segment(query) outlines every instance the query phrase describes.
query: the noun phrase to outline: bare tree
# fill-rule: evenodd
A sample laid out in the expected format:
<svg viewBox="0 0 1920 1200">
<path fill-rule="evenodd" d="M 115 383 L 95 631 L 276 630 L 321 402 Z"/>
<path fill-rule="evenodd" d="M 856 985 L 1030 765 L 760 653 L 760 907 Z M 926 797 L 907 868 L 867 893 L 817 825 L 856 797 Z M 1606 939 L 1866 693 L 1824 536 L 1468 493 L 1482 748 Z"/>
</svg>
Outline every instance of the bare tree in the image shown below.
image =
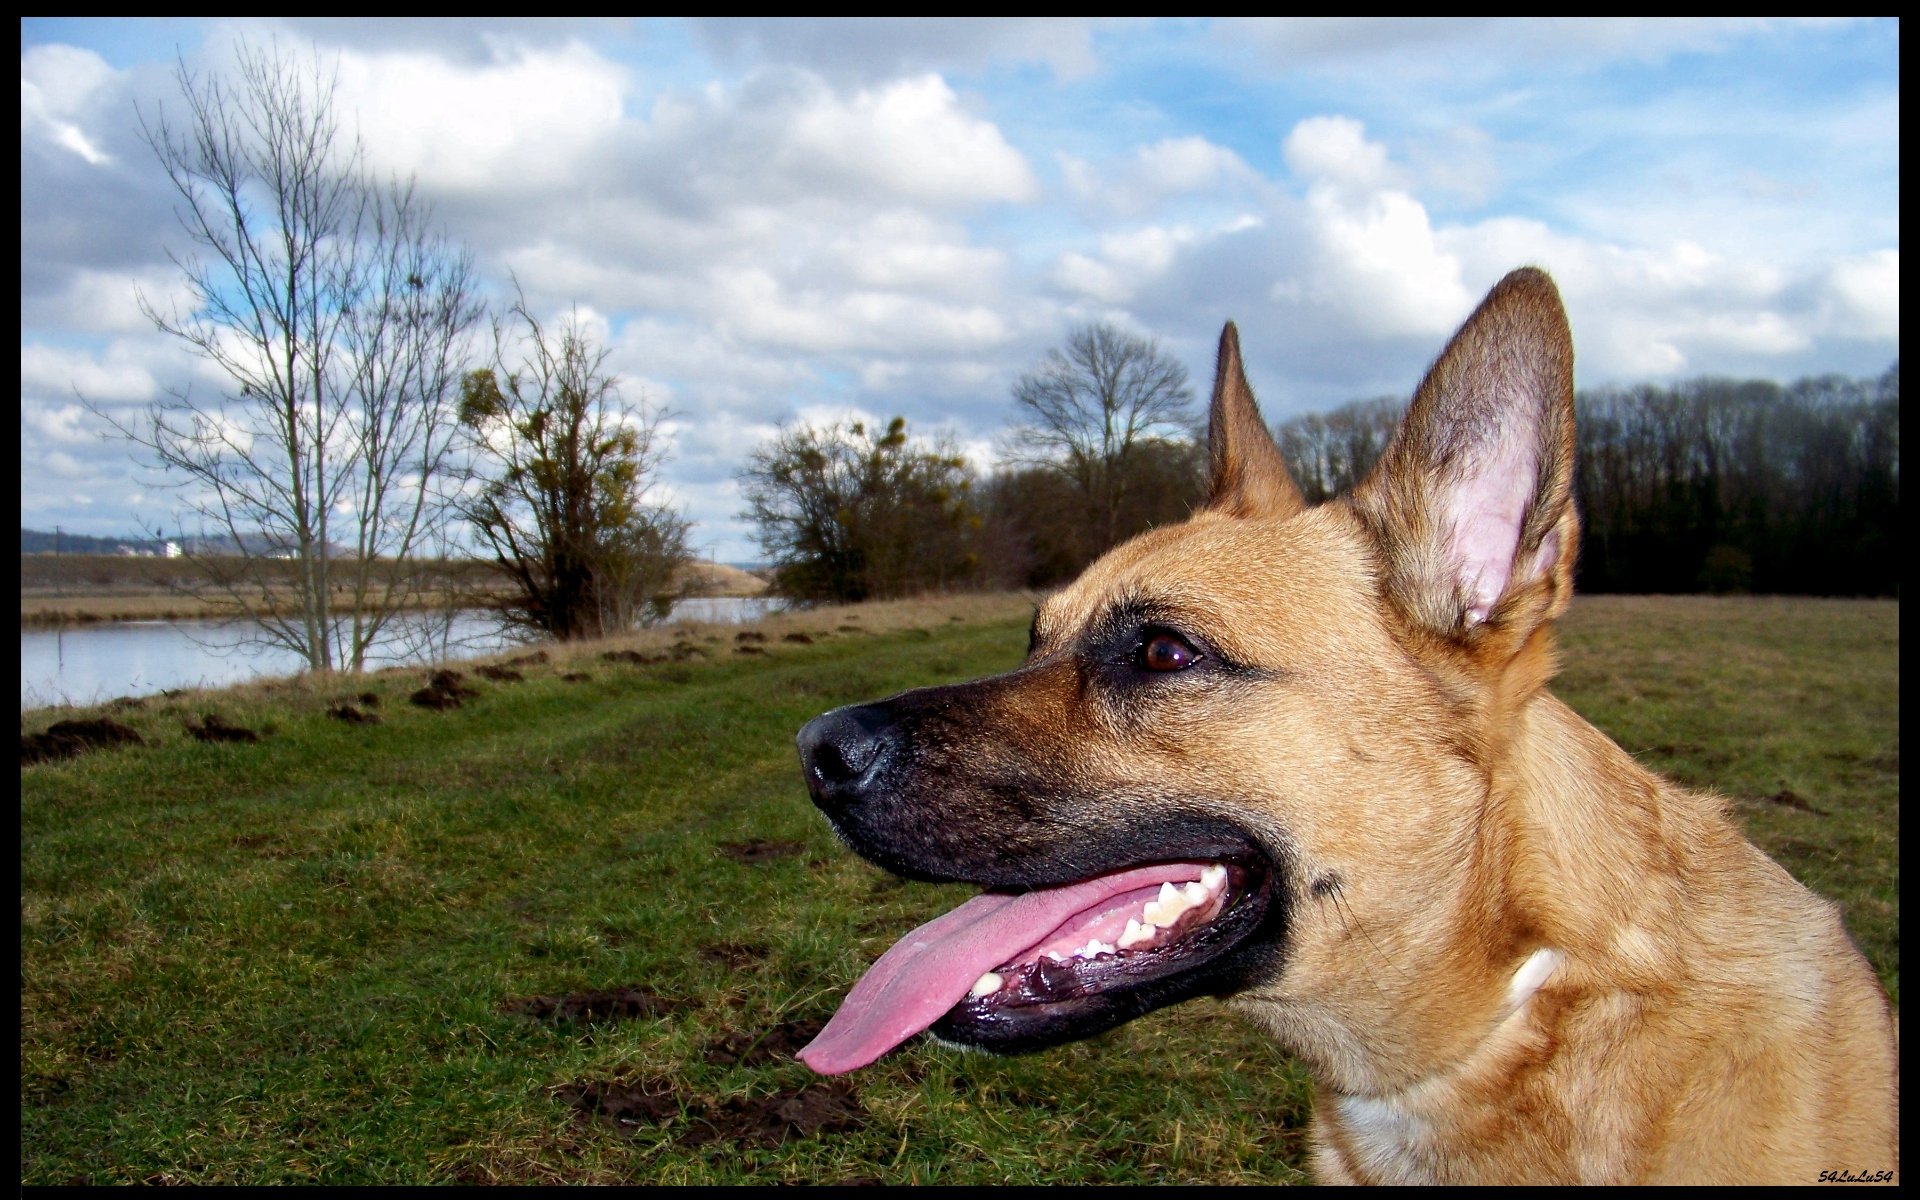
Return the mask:
<svg viewBox="0 0 1920 1200">
<path fill-rule="evenodd" d="M 471 462 L 469 483 L 457 504 L 468 524 L 490 551 L 513 591 L 503 610 L 509 621 L 563 640 L 604 636 L 660 616 L 688 560 L 688 522 L 669 505 L 647 501 L 666 451 L 658 430 L 667 413 L 621 402 L 617 379 L 605 370 L 607 350 L 593 346 L 575 318 L 551 336 L 520 298 L 509 313 L 519 335 L 495 325 L 495 368 L 471 371 L 463 381 L 460 414 Z"/>
<path fill-rule="evenodd" d="M 129 423 L 96 409 L 118 433 L 148 450 L 201 525 L 202 540 L 182 539 L 201 571 L 195 594 L 227 601 L 260 623 L 265 638 L 302 654 L 311 669 L 362 668 L 369 647 L 400 611 L 419 605 L 433 577 L 418 570 L 417 556 L 440 532 L 438 482 L 455 433 L 452 400 L 471 331 L 480 315 L 469 254 L 440 235 L 411 183 L 378 184 L 368 172 L 359 140 L 343 138 L 335 112 L 336 70 L 243 46 L 232 78 L 197 78 L 182 61 L 175 74 L 186 112 L 177 124 L 163 109 L 141 117 L 143 134 L 174 186 L 179 219 L 194 252 L 169 255 L 184 274 L 191 303 L 164 311 L 142 295 L 143 313 L 229 381 L 213 396 L 174 392 Z"/>
<path fill-rule="evenodd" d="M 1160 350 L 1158 343 L 1102 323 L 1080 327 L 1070 332 L 1063 349 L 1050 350 L 1038 369 L 1019 378 L 1012 388 L 1017 424 L 1009 437 L 1007 457 L 1014 462 L 1045 467 L 1069 479 L 1086 506 L 1086 521 L 1101 550 L 1131 532 L 1122 526 L 1136 449 L 1146 438 L 1180 436 L 1191 417 L 1192 394 L 1184 366 Z"/>
</svg>

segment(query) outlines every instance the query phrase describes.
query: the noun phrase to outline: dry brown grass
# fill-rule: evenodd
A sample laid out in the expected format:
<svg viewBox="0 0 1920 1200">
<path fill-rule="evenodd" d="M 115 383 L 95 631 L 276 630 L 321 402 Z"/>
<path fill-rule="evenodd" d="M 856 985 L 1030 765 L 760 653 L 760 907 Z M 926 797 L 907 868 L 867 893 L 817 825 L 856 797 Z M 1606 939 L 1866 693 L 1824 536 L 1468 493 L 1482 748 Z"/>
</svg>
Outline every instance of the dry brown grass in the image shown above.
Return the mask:
<svg viewBox="0 0 1920 1200">
<path fill-rule="evenodd" d="M 206 619 L 242 615 L 230 601 L 196 598 L 187 591 L 198 577 L 193 566 L 184 560 L 107 555 L 34 555 L 21 555 L 21 624 L 35 626 L 116 621 Z M 484 601 L 495 581 L 490 565 L 479 561 L 442 564 L 435 571 L 445 577 L 447 587 L 425 594 L 413 609 L 468 607 Z M 760 595 L 766 590 L 767 582 L 745 571 L 723 564 L 697 562 L 689 565 L 682 581 L 694 596 L 733 597 Z M 288 604 L 292 604 L 290 563 L 268 565 L 288 575 Z"/>
<path fill-rule="evenodd" d="M 750 624 L 684 621 L 638 630 L 611 638 L 560 644 L 539 643 L 552 662 L 563 664 L 596 660 L 604 653 L 631 650 L 643 653 L 664 651 L 684 642 L 703 646 L 731 645 L 738 633 L 749 629 L 765 635 L 768 644 L 778 644 L 794 633 L 817 639 L 890 633 L 910 629 L 931 629 L 946 625 L 1024 618 L 1030 614 L 1039 596 L 1029 592 L 937 594 L 852 605 L 826 605 L 774 614 Z M 503 651 L 487 659 L 472 659 L 474 664 L 507 660 L 529 652 L 529 648 Z"/>
</svg>

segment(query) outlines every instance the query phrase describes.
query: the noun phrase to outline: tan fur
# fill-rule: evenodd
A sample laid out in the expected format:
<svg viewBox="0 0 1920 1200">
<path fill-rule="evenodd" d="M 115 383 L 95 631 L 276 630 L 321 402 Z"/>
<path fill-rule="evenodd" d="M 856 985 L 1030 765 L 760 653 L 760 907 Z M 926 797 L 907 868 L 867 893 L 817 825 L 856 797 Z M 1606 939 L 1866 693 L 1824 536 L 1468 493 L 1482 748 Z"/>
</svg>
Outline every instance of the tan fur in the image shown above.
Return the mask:
<svg viewBox="0 0 1920 1200">
<path fill-rule="evenodd" d="M 1204 782 L 1218 812 L 1286 851 L 1293 910 L 1283 969 L 1230 1001 L 1306 1061 L 1319 1082 L 1312 1155 L 1320 1179 L 1359 1182 L 1817 1182 L 1822 1171 L 1897 1171 L 1897 1050 L 1886 998 L 1831 905 L 1812 895 L 1742 837 L 1716 800 L 1659 779 L 1543 689 L 1555 666 L 1551 621 L 1569 602 L 1578 523 L 1573 506 L 1572 346 L 1556 290 L 1531 269 L 1504 279 L 1436 362 L 1379 469 L 1351 497 L 1308 509 L 1286 473 L 1242 375 L 1236 330 L 1224 332 L 1211 420 L 1214 485 L 1206 507 L 1185 524 L 1150 532 L 1112 551 L 1040 610 L 1033 655 L 980 716 L 1053 772 L 1136 798 Z M 1263 681 L 1182 696 L 1144 713 L 1074 686 L 1073 641 L 1120 598 L 1150 602 L 1263 676 Z M 1514 973 L 1539 950 L 1556 951 L 1559 964 L 1516 1010 L 1507 1012 Z"/>
</svg>

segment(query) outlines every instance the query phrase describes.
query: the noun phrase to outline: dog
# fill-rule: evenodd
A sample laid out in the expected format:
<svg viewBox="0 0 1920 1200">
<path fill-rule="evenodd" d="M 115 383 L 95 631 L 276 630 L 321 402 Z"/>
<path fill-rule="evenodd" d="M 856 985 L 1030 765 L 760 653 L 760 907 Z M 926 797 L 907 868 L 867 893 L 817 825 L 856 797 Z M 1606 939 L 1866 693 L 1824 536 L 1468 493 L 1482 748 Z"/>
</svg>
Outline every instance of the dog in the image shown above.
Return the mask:
<svg viewBox="0 0 1920 1200">
<path fill-rule="evenodd" d="M 1683 790 L 1652 773 L 1545 690 L 1556 665 L 1552 622 L 1570 603 L 1576 547 L 1571 335 L 1556 286 L 1543 271 L 1525 267 L 1499 282 L 1435 360 L 1380 463 L 1349 495 L 1309 507 L 1291 479 L 1245 379 L 1235 326 L 1223 330 L 1209 419 L 1210 491 L 1187 522 L 1148 531 L 1110 551 L 1036 610 L 1025 663 L 1008 674 L 838 709 L 808 722 L 797 739 L 809 794 L 847 846 L 906 878 L 984 884 L 985 893 L 910 934 L 874 964 L 801 1059 L 826 1075 L 862 1067 L 923 1030 L 960 1045 L 1018 1053 L 1085 1037 L 1191 996 L 1223 996 L 1309 1066 L 1316 1084 L 1311 1163 L 1321 1182 L 1562 1183 L 1897 1180 L 1897 1042 L 1886 996 L 1836 914 L 1738 833 L 1719 798 Z"/>
</svg>

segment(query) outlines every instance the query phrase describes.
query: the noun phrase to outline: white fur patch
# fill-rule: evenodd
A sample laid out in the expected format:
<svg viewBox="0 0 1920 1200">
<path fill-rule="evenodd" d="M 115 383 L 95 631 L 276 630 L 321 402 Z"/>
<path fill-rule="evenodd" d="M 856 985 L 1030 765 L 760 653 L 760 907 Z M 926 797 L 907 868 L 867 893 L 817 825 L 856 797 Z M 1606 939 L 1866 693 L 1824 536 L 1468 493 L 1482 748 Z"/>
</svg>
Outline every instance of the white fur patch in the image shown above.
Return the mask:
<svg viewBox="0 0 1920 1200">
<path fill-rule="evenodd" d="M 1560 951 L 1549 948 L 1541 948 L 1533 953 L 1516 972 L 1511 981 L 1502 1019 L 1518 1010 L 1545 982 L 1565 958 Z"/>
</svg>

